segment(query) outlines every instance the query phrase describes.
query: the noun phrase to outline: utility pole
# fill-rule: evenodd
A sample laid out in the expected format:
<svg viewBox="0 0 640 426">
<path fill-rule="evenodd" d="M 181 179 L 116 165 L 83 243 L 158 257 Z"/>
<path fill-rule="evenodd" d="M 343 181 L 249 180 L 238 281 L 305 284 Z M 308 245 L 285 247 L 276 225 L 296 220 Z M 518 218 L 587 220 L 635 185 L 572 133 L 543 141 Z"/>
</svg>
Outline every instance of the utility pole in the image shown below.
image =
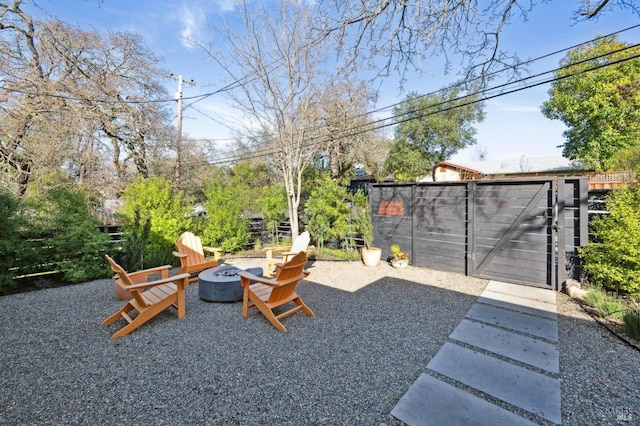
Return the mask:
<svg viewBox="0 0 640 426">
<path fill-rule="evenodd" d="M 183 83 L 186 83 L 195 86 L 194 80 L 184 81 L 182 75 L 177 76 L 178 86 L 178 90 L 176 94 L 176 99 L 178 104 L 177 121 L 176 155 L 176 162 L 174 175 L 176 187 L 181 188 L 181 172 L 182 150 L 181 144 L 182 134 L 182 111 Z M 173 74 L 171 74 L 171 78 L 175 78 Z"/>
</svg>

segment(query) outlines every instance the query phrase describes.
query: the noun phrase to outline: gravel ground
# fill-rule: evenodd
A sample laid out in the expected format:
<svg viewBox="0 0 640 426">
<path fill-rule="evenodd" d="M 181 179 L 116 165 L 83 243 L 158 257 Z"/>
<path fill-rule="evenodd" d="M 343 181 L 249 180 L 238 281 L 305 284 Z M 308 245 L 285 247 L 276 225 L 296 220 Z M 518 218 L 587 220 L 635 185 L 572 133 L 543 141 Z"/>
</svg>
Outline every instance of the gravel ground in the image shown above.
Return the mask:
<svg viewBox="0 0 640 426">
<path fill-rule="evenodd" d="M 139 424 L 394 425 L 401 424 L 388 414 L 444 343 L 486 285 L 484 280 L 413 267 L 398 271 L 383 263 L 373 269 L 356 262 L 317 261 L 310 265 L 311 276 L 298 287 L 300 294 L 317 315 L 312 319 L 300 312 L 282 320 L 289 332 L 281 333 L 255 310 L 247 319 L 241 318 L 241 303 L 209 303 L 198 299 L 197 284 L 187 288 L 187 316 L 178 321 L 173 310 L 167 310 L 127 336 L 113 341 L 109 338 L 123 323 L 100 327 L 100 322 L 120 307 L 111 280 L 100 280 L 83 284 L 0 297 L 0 387 L 0 424 Z M 586 315 L 578 305 L 562 294 L 558 295 L 563 419 L 564 425 L 635 424 L 640 423 L 640 352 L 617 339 Z M 256 259 L 234 259 L 228 262 L 256 263 Z"/>
</svg>

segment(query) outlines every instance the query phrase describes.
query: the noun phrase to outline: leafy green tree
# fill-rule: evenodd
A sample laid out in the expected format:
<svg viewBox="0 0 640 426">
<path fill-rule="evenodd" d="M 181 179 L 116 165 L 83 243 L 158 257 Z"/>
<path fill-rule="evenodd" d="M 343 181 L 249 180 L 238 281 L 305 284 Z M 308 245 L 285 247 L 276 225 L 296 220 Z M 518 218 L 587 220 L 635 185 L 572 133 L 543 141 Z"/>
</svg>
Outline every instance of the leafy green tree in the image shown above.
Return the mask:
<svg viewBox="0 0 640 426">
<path fill-rule="evenodd" d="M 317 242 L 320 247 L 323 247 L 325 243 L 332 239 L 338 239 L 349 236 L 350 213 L 351 211 L 347 202 L 349 197 L 345 188 L 339 185 L 327 176 L 316 184 L 305 204 L 305 216 L 307 220 L 306 228 Z"/>
<path fill-rule="evenodd" d="M 621 189 L 612 191 L 607 199 L 607 207 L 611 215 L 596 219 L 592 223 L 593 243 L 589 244 L 580 251 L 584 262 L 584 266 L 592 283 L 603 287 L 608 290 L 630 293 L 636 295 L 640 295 L 640 234 L 640 185 L 634 187 Z"/>
<path fill-rule="evenodd" d="M 171 252 L 175 250 L 176 240 L 185 229 L 189 229 L 191 218 L 181 191 L 173 191 L 170 180 L 159 178 L 140 179 L 140 178 L 126 188 L 121 198 L 124 203 L 120 211 L 125 240 L 134 234 L 138 236 L 147 234 L 143 228 L 148 221 L 150 225 L 147 239 L 144 245 L 143 262 L 139 263 L 142 259 L 129 259 L 129 264 L 138 264 L 142 267 L 152 267 L 175 262 Z M 135 238 L 129 238 L 131 240 L 140 240 Z"/>
<path fill-rule="evenodd" d="M 549 92 L 550 99 L 542 105 L 542 112 L 548 119 L 561 120 L 568 128 L 564 133 L 563 156 L 573 159 L 578 159 L 597 170 L 608 170 L 615 166 L 614 156 L 618 151 L 640 144 L 640 62 L 640 58 L 624 60 L 640 53 L 640 48 L 618 41 L 615 37 L 604 37 L 594 42 L 570 51 L 564 59 Z"/>
<path fill-rule="evenodd" d="M 423 156 L 422 149 L 416 145 L 408 143 L 404 137 L 400 137 L 393 143 L 385 164 L 385 172 L 394 176 L 397 181 L 413 181 L 418 177 L 423 175 L 433 166 L 431 162 Z"/>
<path fill-rule="evenodd" d="M 623 149 L 618 152 L 612 157 L 612 161 L 616 170 L 627 170 L 634 171 L 640 175 L 640 144 L 627 148 Z"/>
<path fill-rule="evenodd" d="M 395 120 L 398 124 L 395 130 L 396 142 L 392 148 L 385 166 L 387 172 L 400 175 L 403 180 L 414 180 L 428 172 L 438 163 L 446 160 L 460 150 L 476 143 L 474 123 L 484 120 L 483 105 L 473 96 L 461 98 L 461 92 L 456 89 L 447 89 L 435 94 L 421 96 L 414 92 L 410 93 L 402 104 L 393 109 Z"/>
<path fill-rule="evenodd" d="M 245 248 L 250 242 L 251 238 L 249 222 L 243 211 L 244 206 L 239 196 L 239 189 L 233 185 L 223 185 L 218 179 L 207 182 L 205 193 L 207 198 L 205 205 L 207 212 L 202 232 L 203 244 L 222 248 L 226 252 L 233 252 Z"/>
<path fill-rule="evenodd" d="M 241 203 L 243 207 L 244 212 L 256 213 L 262 210 L 259 200 L 263 187 L 274 185 L 282 186 L 281 180 L 274 178 L 267 165 L 248 162 L 244 162 L 235 165 L 229 172 L 229 185 L 234 186 L 237 191 L 236 195 Z M 285 200 L 285 209 L 286 207 L 286 198 Z"/>
</svg>

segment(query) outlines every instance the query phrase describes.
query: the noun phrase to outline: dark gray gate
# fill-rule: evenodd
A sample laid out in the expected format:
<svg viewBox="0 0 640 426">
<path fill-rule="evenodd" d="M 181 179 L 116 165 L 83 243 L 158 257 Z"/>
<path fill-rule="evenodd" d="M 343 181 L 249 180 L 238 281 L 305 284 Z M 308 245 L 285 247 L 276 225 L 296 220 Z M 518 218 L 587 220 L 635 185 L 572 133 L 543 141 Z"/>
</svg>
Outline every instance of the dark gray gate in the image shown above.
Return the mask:
<svg viewBox="0 0 640 426">
<path fill-rule="evenodd" d="M 470 183 L 469 188 L 469 211 L 468 226 L 469 232 L 467 270 L 469 275 L 490 279 L 500 279 L 512 282 L 555 288 L 556 284 L 555 267 L 555 246 L 554 207 L 555 203 L 554 180 L 516 183 L 509 182 L 501 183 Z"/>
<path fill-rule="evenodd" d="M 472 181 L 420 184 L 375 184 L 371 186 L 370 197 L 374 227 L 374 244 L 383 248 L 383 256 L 390 255 L 389 245 L 396 243 L 411 254 L 411 263 L 416 266 L 461 273 L 468 275 L 557 289 L 558 283 L 576 274 L 575 263 L 577 248 L 585 244 L 587 237 L 587 178 L 548 178 L 531 180 Z"/>
</svg>

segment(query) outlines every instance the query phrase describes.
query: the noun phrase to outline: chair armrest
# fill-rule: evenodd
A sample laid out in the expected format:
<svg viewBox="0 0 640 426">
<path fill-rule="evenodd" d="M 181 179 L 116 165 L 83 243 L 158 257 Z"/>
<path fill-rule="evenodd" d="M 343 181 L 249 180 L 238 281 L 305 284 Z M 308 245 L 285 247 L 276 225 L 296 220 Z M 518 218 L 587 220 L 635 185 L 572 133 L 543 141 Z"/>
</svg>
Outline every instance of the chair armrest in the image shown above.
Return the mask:
<svg viewBox="0 0 640 426">
<path fill-rule="evenodd" d="M 289 245 L 290 246 L 280 246 L 266 247 L 262 249 L 268 253 L 271 252 L 278 252 L 287 251 L 291 249 L 293 247 Z"/>
<path fill-rule="evenodd" d="M 221 252 L 224 251 L 220 248 L 216 248 L 203 246 L 203 251 L 214 252 Z"/>
<path fill-rule="evenodd" d="M 207 252 L 214 253 L 214 258 L 215 260 L 219 260 L 220 259 L 223 252 L 222 248 L 218 248 L 208 247 L 203 246 L 203 252 Z"/>
<path fill-rule="evenodd" d="M 174 251 L 172 252 L 173 256 L 180 258 L 185 258 L 189 255 L 181 253 Z"/>
<path fill-rule="evenodd" d="M 122 286 L 128 290 L 140 290 L 164 284 L 181 281 L 182 280 L 186 280 L 187 284 L 191 274 L 185 273 L 154 281 L 143 283 L 136 284 L 129 286 Z"/>
<path fill-rule="evenodd" d="M 267 285 L 272 287 L 276 287 L 288 284 L 298 281 L 306 277 L 308 274 L 306 271 L 298 276 L 285 280 L 280 280 L 278 281 L 273 278 L 260 277 L 246 271 L 240 271 L 237 275 L 241 277 L 241 281 L 256 282 Z"/>
</svg>

